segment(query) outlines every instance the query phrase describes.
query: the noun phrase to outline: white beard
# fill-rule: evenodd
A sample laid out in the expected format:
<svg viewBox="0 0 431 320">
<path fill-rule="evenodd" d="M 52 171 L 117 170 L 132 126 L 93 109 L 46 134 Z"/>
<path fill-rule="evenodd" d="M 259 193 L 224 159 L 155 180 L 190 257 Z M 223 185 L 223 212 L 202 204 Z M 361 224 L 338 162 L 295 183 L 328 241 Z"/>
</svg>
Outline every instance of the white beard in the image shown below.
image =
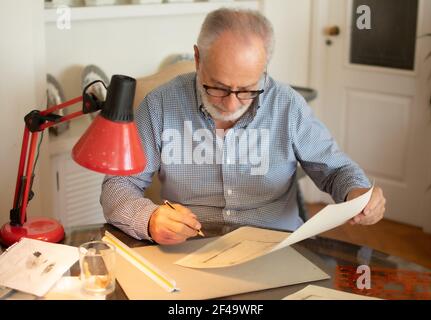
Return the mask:
<svg viewBox="0 0 431 320">
<path fill-rule="evenodd" d="M 243 116 L 244 113 L 248 110 L 251 105 L 251 104 L 246 105 L 242 105 L 234 112 L 224 116 L 220 110 L 223 110 L 223 107 L 213 104 L 208 101 L 208 98 L 205 91 L 202 87 L 198 81 L 199 94 L 200 93 L 201 97 L 204 107 L 214 120 L 223 121 L 229 121 L 231 122 L 236 121 Z M 196 80 L 199 81 L 199 79 Z"/>
</svg>

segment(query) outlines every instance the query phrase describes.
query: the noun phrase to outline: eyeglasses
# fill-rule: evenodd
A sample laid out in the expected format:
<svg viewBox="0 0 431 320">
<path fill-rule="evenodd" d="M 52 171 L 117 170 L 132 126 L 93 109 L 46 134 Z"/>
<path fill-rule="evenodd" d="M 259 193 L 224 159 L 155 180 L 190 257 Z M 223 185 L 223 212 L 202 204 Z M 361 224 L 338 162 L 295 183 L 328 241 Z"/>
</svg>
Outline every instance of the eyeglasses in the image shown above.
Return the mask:
<svg viewBox="0 0 431 320">
<path fill-rule="evenodd" d="M 258 90 L 241 90 L 235 91 L 230 89 L 226 89 L 222 88 L 209 86 L 202 83 L 202 87 L 203 87 L 207 95 L 219 98 L 223 98 L 233 94 L 240 100 L 250 100 L 255 98 L 264 93 L 264 89 Z M 268 74 L 266 70 L 265 70 L 259 82 L 265 87 L 267 82 Z"/>
<path fill-rule="evenodd" d="M 253 99 L 257 97 L 265 91 L 263 89 L 259 90 L 242 90 L 234 91 L 229 89 L 225 89 L 216 87 L 212 87 L 207 85 L 203 85 L 203 87 L 208 95 L 213 97 L 217 97 L 221 98 L 226 97 L 232 94 L 235 94 L 238 99 L 241 100 L 248 100 Z"/>
</svg>

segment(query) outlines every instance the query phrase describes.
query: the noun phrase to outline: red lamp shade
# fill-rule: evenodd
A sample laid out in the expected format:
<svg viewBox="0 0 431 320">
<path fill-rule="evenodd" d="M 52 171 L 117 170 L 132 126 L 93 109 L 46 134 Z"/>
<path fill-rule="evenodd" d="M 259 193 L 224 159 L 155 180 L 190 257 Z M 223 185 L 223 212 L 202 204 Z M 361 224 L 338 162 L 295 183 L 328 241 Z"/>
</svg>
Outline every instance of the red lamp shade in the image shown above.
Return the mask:
<svg viewBox="0 0 431 320">
<path fill-rule="evenodd" d="M 105 105 L 102 111 L 96 118 L 72 150 L 72 158 L 79 164 L 84 167 L 97 172 L 114 175 L 130 175 L 142 172 L 146 164 L 146 160 L 136 126 L 133 120 L 133 103 L 135 91 L 136 80 L 126 76 L 118 75 L 114 75 L 109 86 Z"/>
<path fill-rule="evenodd" d="M 94 120 L 91 125 L 83 135 L 74 147 L 72 151 L 72 156 L 75 162 L 88 169 L 101 173 L 113 175 L 130 175 L 142 172 L 145 167 L 146 161 L 139 136 L 138 136 L 136 126 L 134 122 L 115 122 L 104 118 L 100 113 Z"/>
</svg>

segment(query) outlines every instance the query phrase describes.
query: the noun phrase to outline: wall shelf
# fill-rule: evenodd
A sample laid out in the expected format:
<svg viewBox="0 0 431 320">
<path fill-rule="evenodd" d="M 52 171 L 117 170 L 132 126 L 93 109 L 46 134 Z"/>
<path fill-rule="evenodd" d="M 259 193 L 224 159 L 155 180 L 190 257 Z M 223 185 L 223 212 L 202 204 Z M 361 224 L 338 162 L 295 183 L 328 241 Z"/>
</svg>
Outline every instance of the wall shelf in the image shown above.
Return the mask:
<svg viewBox="0 0 431 320">
<path fill-rule="evenodd" d="M 157 16 L 195 14 L 202 14 L 207 13 L 221 7 L 233 7 L 255 9 L 259 9 L 259 1 L 212 1 L 210 2 L 191 2 L 171 3 L 149 4 L 139 4 L 119 5 L 105 6 L 71 7 L 71 19 L 75 21 L 130 18 Z M 45 23 L 51 23 L 56 22 L 59 15 L 56 8 L 45 9 Z"/>
</svg>

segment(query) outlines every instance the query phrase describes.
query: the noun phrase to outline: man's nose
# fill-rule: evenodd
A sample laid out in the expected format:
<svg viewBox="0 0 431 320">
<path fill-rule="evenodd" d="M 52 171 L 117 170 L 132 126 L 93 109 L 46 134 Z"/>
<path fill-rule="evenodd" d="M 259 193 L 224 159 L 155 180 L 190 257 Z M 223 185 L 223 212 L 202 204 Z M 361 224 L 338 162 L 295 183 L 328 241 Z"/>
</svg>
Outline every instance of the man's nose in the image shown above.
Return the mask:
<svg viewBox="0 0 431 320">
<path fill-rule="evenodd" d="M 236 111 L 242 104 L 242 102 L 238 99 L 234 93 L 232 93 L 228 96 L 227 96 L 223 99 L 223 103 L 224 107 L 227 111 L 232 112 Z"/>
</svg>

